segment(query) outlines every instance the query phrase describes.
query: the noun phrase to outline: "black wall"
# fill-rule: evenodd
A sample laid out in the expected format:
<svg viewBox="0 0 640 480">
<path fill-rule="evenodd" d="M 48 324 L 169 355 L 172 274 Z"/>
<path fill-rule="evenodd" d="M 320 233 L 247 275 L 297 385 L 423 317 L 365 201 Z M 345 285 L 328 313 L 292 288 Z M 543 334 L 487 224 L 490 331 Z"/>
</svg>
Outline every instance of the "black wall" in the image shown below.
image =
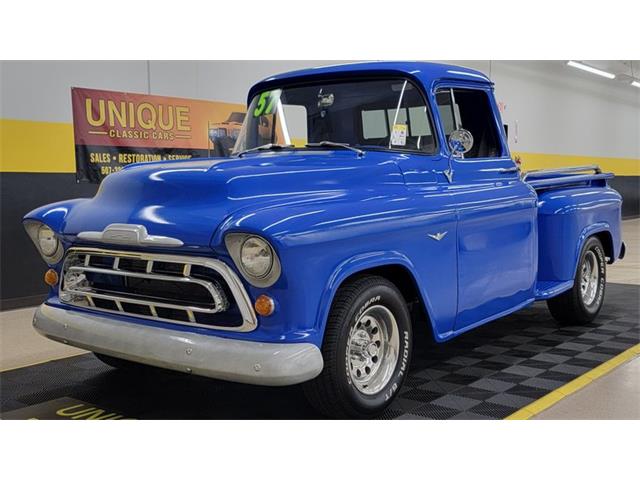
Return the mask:
<svg viewBox="0 0 640 480">
<path fill-rule="evenodd" d="M 36 207 L 63 200 L 81 197 L 92 197 L 98 189 L 96 184 L 76 184 L 75 173 L 0 173 L 0 309 L 18 308 L 39 303 L 46 294 L 47 288 L 42 279 L 47 267 L 24 230 L 21 221 L 23 216 Z"/>
<path fill-rule="evenodd" d="M 630 218 L 640 216 L 640 177 L 636 176 L 618 176 L 609 181 L 609 185 L 620 193 L 623 197 L 622 214 L 623 218 Z"/>
</svg>

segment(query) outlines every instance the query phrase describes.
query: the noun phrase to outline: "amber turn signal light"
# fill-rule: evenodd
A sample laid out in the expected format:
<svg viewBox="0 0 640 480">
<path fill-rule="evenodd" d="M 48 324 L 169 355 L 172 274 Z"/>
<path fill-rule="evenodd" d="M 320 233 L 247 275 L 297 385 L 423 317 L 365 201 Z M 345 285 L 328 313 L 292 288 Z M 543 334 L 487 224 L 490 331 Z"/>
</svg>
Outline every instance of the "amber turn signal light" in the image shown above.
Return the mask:
<svg viewBox="0 0 640 480">
<path fill-rule="evenodd" d="M 275 304 L 274 300 L 270 297 L 263 294 L 258 297 L 255 302 L 254 306 L 255 310 L 259 315 L 264 316 L 268 316 L 272 314 L 275 309 Z"/>
<path fill-rule="evenodd" d="M 55 286 L 58 282 L 58 275 L 56 271 L 52 269 L 50 269 L 45 272 L 44 279 L 45 283 L 50 286 Z"/>
</svg>

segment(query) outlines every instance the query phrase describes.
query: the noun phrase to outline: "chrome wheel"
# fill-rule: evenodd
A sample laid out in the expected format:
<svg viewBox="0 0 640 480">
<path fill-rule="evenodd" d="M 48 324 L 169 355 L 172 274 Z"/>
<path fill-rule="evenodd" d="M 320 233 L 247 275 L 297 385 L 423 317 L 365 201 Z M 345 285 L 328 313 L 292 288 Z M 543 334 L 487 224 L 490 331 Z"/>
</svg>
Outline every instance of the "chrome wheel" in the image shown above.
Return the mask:
<svg viewBox="0 0 640 480">
<path fill-rule="evenodd" d="M 596 298 L 598 290 L 600 275 L 600 271 L 598 262 L 595 253 L 591 250 L 586 253 L 581 267 L 580 282 L 580 287 L 583 303 L 587 306 L 592 305 Z"/>
<path fill-rule="evenodd" d="M 397 322 L 390 310 L 381 305 L 375 305 L 366 309 L 354 322 L 350 330 L 347 345 L 347 369 L 353 385 L 363 394 L 373 395 L 381 391 L 389 381 L 395 369 L 398 360 L 399 342 L 399 336 Z"/>
</svg>

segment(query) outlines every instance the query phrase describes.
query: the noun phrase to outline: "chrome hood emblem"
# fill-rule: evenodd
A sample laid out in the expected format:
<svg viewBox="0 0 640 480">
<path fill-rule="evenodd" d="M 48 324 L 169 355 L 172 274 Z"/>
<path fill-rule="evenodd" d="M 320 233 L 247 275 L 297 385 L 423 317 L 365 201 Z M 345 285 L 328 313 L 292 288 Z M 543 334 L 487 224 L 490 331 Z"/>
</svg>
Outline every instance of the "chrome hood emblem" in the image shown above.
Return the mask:
<svg viewBox="0 0 640 480">
<path fill-rule="evenodd" d="M 80 232 L 77 236 L 79 239 L 96 242 L 112 244 L 139 246 L 154 246 L 177 247 L 184 245 L 182 241 L 175 238 L 163 236 L 149 235 L 145 226 L 141 225 L 127 224 L 119 224 L 115 223 L 107 226 L 102 232 L 94 231 L 88 231 Z"/>
<path fill-rule="evenodd" d="M 439 241 L 443 239 L 447 234 L 449 232 L 445 231 L 443 232 L 438 232 L 434 234 L 428 234 L 429 237 L 437 241 Z"/>
</svg>

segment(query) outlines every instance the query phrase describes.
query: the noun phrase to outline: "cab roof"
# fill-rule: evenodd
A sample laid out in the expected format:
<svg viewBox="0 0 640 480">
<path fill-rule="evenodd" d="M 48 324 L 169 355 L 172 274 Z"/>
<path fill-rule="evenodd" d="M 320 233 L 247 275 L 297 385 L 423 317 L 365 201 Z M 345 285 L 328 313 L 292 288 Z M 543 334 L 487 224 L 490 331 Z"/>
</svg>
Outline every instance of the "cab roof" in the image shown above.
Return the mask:
<svg viewBox="0 0 640 480">
<path fill-rule="evenodd" d="M 366 75 L 397 75 L 411 78 L 423 84 L 425 88 L 430 88 L 434 82 L 441 80 L 451 80 L 492 85 L 491 80 L 481 72 L 468 68 L 455 65 L 413 61 L 411 62 L 365 62 L 317 67 L 289 72 L 268 77 L 254 85 L 250 90 L 248 96 L 248 102 L 258 92 L 296 81 L 323 80 L 334 77 L 339 78 L 352 77 L 359 74 Z"/>
</svg>

